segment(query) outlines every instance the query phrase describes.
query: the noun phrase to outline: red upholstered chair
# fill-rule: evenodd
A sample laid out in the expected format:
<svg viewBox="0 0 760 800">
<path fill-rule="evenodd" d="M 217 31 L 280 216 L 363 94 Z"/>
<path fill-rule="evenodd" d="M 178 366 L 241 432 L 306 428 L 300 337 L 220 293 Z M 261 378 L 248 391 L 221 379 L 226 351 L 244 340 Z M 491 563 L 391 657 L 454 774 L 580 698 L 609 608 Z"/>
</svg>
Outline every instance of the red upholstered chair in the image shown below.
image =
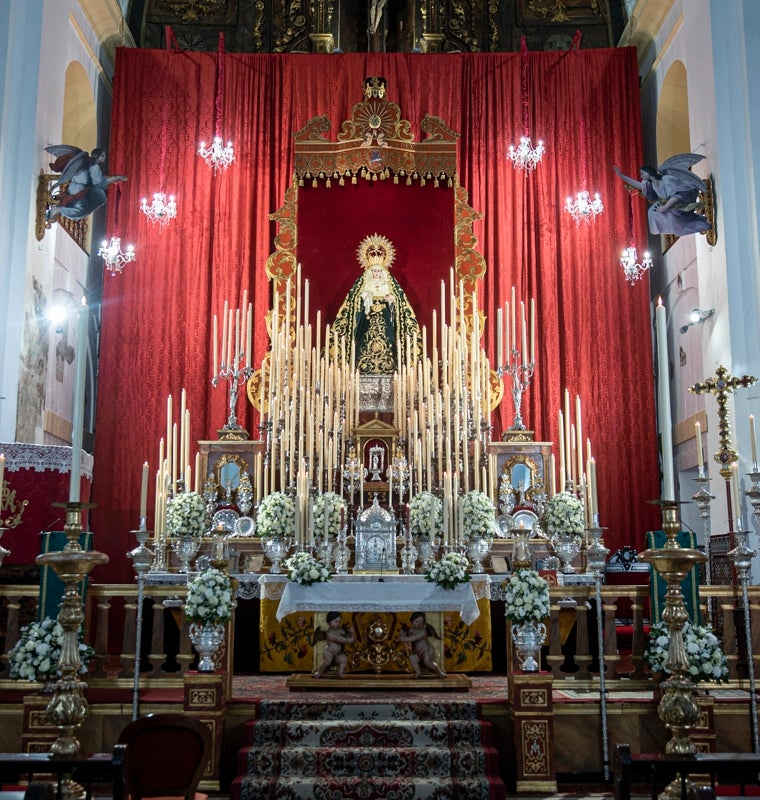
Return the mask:
<svg viewBox="0 0 760 800">
<path fill-rule="evenodd" d="M 126 725 L 119 738 L 119 743 L 127 745 L 124 769 L 124 781 L 126 797 L 130 800 L 143 800 L 147 798 L 184 798 L 190 800 L 206 798 L 206 795 L 195 793 L 211 751 L 211 734 L 208 727 L 196 718 L 182 713 L 158 713 L 139 718 Z"/>
</svg>

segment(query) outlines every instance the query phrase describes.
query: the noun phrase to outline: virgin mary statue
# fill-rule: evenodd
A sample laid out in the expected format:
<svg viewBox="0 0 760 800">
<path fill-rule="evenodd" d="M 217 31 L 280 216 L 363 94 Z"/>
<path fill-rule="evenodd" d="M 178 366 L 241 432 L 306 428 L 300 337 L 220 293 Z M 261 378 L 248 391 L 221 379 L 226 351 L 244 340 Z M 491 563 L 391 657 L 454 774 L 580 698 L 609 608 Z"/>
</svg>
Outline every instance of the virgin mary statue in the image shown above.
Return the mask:
<svg viewBox="0 0 760 800">
<path fill-rule="evenodd" d="M 402 288 L 389 271 L 395 257 L 395 249 L 390 240 L 376 233 L 361 240 L 356 254 L 364 272 L 352 286 L 339 310 L 332 328 L 336 341 L 354 342 L 356 367 L 360 373 L 376 375 L 391 374 L 403 364 L 421 357 L 421 336 L 418 322 Z"/>
</svg>

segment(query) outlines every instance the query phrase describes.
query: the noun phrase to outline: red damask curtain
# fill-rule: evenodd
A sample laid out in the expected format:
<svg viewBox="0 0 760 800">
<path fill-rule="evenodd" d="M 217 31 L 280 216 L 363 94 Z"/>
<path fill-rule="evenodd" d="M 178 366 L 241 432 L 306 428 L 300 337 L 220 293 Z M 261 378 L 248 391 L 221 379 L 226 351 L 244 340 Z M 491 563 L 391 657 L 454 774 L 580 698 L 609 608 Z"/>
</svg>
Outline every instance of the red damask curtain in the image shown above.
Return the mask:
<svg viewBox="0 0 760 800">
<path fill-rule="evenodd" d="M 495 309 L 509 298 L 514 284 L 519 298 L 537 298 L 537 368 L 522 413 L 540 441 L 556 441 L 558 411 L 565 387 L 582 397 L 585 435 L 591 438 L 597 460 L 600 511 L 609 547 L 642 543 L 644 531 L 657 526 L 657 516 L 646 501 L 659 496 L 648 288 L 646 282 L 628 286 L 617 261 L 630 236 L 628 195 L 614 175 L 613 164 L 633 175 L 642 159 L 637 67 L 633 49 L 529 53 L 527 91 L 523 90 L 520 54 L 460 54 L 224 55 L 222 136 L 234 140 L 236 160 L 226 172 L 215 176 L 196 154 L 198 142 L 214 135 L 218 54 L 124 49 L 118 52 L 115 76 L 109 172 L 126 174 L 130 180 L 113 188 L 109 201 L 107 233 L 135 243 L 138 260 L 117 277 L 106 276 L 103 303 L 93 498 L 95 545 L 112 557 L 102 579 L 129 580 L 133 573 L 125 552 L 135 545 L 127 533 L 138 524 L 141 462 L 156 466 L 159 438 L 166 433 L 166 397 L 187 388 L 192 424 L 191 441 L 214 438 L 226 420 L 227 390 L 211 387 L 211 320 L 227 299 L 235 306 L 247 288 L 254 304 L 256 364 L 267 349 L 265 317 L 270 301 L 265 265 L 277 231 L 268 216 L 279 208 L 292 181 L 293 136 L 310 118 L 324 114 L 331 122 L 331 140 L 361 97 L 364 76 L 385 76 L 390 100 L 399 105 L 417 140 L 425 113 L 434 114 L 460 134 L 459 177 L 475 210 L 483 215 L 474 230 L 488 269 L 478 298 L 489 320 L 485 343 L 493 355 Z M 523 132 L 523 99 L 527 97 L 530 136 L 543 139 L 548 150 L 537 170 L 527 178 L 505 159 L 506 150 Z M 577 226 L 562 209 L 565 197 L 581 188 L 602 192 L 606 211 L 594 224 Z M 164 229 L 154 228 L 138 210 L 140 199 L 158 190 L 176 195 L 180 214 Z M 330 296 L 331 287 L 356 278 L 355 232 L 347 231 L 352 256 L 340 264 L 326 251 L 323 283 L 312 295 Z M 495 436 L 512 422 L 512 404 L 507 398 L 494 416 Z M 634 230 L 639 244 L 646 240 L 644 202 L 635 204 Z M 237 418 L 255 436 L 258 420 L 241 398 Z M 414 266 L 415 280 L 425 278 L 424 260 Z"/>
</svg>

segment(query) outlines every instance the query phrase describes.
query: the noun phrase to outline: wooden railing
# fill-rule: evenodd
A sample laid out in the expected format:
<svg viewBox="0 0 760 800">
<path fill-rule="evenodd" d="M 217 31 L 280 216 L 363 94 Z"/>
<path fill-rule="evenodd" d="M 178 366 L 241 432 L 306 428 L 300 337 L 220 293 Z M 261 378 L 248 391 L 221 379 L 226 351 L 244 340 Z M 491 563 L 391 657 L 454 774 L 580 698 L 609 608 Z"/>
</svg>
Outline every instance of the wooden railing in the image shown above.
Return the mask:
<svg viewBox="0 0 760 800">
<path fill-rule="evenodd" d="M 90 686 L 126 687 L 133 685 L 135 656 L 137 585 L 89 584 L 85 605 L 88 640 L 96 652 L 90 662 L 87 680 Z M 557 686 L 571 676 L 577 682 L 598 680 L 597 629 L 593 587 L 551 587 L 552 605 L 547 627 L 549 634 L 543 662 Z M 140 686 L 179 688 L 195 657 L 181 605 L 183 586 L 145 586 Z M 632 682 L 651 680 L 643 655 L 647 640 L 644 615 L 649 595 L 647 586 L 607 585 L 601 589 L 603 612 L 602 627 L 606 685 L 612 691 L 622 679 L 630 689 Z M 741 591 L 733 586 L 704 586 L 700 588 L 702 617 L 720 631 L 728 662 L 731 685 L 745 685 L 747 651 Z M 9 679 L 8 653 L 18 640 L 20 628 L 34 618 L 37 600 L 37 588 L 23 585 L 0 585 L 0 688 L 20 687 Z M 755 653 L 755 673 L 760 667 L 760 586 L 750 586 L 749 590 L 752 643 L 750 652 Z M 625 598 L 630 604 L 633 621 L 624 638 L 616 614 L 619 602 Z M 506 624 L 500 603 L 492 603 L 492 625 Z M 230 673 L 233 653 L 224 654 Z M 250 621 L 244 637 L 251 638 Z M 242 631 L 236 639 L 242 641 Z"/>
</svg>

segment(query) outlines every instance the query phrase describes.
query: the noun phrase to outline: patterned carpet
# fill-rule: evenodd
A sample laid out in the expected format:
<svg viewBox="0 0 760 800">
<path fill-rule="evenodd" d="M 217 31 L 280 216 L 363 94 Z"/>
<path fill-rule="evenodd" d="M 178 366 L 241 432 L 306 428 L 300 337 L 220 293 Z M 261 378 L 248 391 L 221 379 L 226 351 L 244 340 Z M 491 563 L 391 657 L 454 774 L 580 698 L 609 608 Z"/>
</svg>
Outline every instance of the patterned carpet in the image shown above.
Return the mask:
<svg viewBox="0 0 760 800">
<path fill-rule="evenodd" d="M 405 697 L 391 704 L 368 699 L 366 691 L 361 698 L 331 700 L 320 694 L 319 700 L 306 693 L 284 699 L 269 698 L 258 703 L 258 717 L 247 724 L 247 746 L 239 753 L 238 774 L 231 787 L 232 800 L 382 800 L 504 800 L 506 791 L 499 775 L 499 759 L 492 742 L 491 724 L 479 718 L 478 705 L 471 700 L 452 700 L 450 694 L 442 703 L 429 694 L 419 701 Z"/>
</svg>

